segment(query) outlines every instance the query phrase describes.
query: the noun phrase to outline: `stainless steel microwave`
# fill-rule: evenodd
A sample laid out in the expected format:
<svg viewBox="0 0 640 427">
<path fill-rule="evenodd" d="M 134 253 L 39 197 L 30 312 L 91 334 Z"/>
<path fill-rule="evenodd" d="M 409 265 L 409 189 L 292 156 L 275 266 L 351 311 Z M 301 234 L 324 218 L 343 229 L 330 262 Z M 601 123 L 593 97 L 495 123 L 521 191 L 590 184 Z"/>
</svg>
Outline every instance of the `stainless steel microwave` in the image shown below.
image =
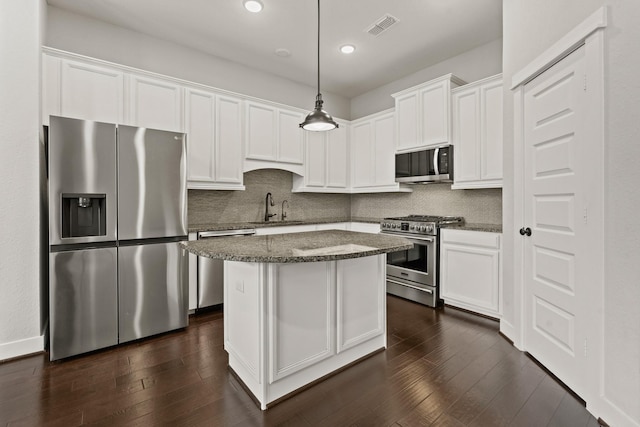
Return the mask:
<svg viewBox="0 0 640 427">
<path fill-rule="evenodd" d="M 418 183 L 449 182 L 453 181 L 453 145 L 444 145 L 438 147 L 405 153 L 396 154 L 395 159 L 395 181 L 402 183 Z"/>
</svg>

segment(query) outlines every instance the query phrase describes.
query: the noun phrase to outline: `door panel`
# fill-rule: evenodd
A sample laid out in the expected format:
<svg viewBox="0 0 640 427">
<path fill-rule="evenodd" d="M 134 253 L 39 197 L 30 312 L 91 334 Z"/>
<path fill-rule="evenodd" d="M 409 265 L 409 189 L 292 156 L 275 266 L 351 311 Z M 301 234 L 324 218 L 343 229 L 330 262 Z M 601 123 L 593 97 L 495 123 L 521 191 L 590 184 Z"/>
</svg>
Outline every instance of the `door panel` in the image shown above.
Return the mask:
<svg viewBox="0 0 640 427">
<path fill-rule="evenodd" d="M 50 359 L 55 360 L 118 344 L 117 265 L 116 247 L 50 253 Z"/>
<path fill-rule="evenodd" d="M 126 126 L 118 126 L 118 240 L 179 236 L 187 235 L 186 192 L 186 142 L 183 134 Z"/>
<path fill-rule="evenodd" d="M 589 248 L 588 235 L 580 213 L 583 209 L 585 189 L 583 182 L 588 171 L 582 167 L 585 137 L 581 128 L 584 119 L 585 103 L 584 75 L 585 71 L 583 46 L 526 85 L 524 92 L 524 174 L 525 224 L 532 229 L 532 236 L 525 237 L 525 345 L 527 350 L 578 394 L 584 393 L 587 361 L 583 349 L 589 334 L 586 326 L 589 291 L 589 282 L 579 274 L 586 266 L 581 264 Z"/>
<path fill-rule="evenodd" d="M 188 326 L 188 259 L 186 251 L 180 247 L 180 243 L 162 243 L 122 247 L 118 248 L 119 310 L 119 342 L 125 342 Z"/>
<path fill-rule="evenodd" d="M 49 190 L 49 241 L 51 245 L 83 243 L 103 241 L 113 241 L 117 240 L 116 223 L 116 147 L 115 143 L 116 126 L 111 124 L 51 116 L 50 120 L 48 158 Z M 75 195 L 104 195 L 103 207 L 106 211 L 104 225 L 105 235 L 64 237 L 63 193 L 71 197 Z"/>
</svg>

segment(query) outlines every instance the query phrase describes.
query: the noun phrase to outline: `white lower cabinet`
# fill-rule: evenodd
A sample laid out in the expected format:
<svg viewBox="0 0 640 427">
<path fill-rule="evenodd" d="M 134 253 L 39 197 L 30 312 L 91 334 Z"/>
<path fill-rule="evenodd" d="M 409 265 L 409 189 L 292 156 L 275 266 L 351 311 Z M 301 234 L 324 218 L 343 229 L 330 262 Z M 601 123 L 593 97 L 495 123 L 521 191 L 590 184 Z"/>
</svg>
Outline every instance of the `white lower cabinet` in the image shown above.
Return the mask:
<svg viewBox="0 0 640 427">
<path fill-rule="evenodd" d="M 314 224 L 306 224 L 304 225 L 288 225 L 278 226 L 260 227 L 256 228 L 256 235 L 260 236 L 262 235 L 266 235 L 283 234 L 300 232 L 315 231 L 317 226 Z"/>
<path fill-rule="evenodd" d="M 348 229 L 351 231 L 368 233 L 375 234 L 380 233 L 380 225 L 381 224 L 377 223 L 352 222 L 351 222 Z"/>
<path fill-rule="evenodd" d="M 229 355 L 229 365 L 259 401 L 263 410 L 270 403 L 367 355 L 386 347 L 386 313 L 385 272 L 386 256 L 382 255 L 335 261 L 273 264 L 225 261 L 225 301 L 224 346 Z"/>
<path fill-rule="evenodd" d="M 266 235 L 281 234 L 312 231 L 331 230 L 346 230 L 370 233 L 379 233 L 379 224 L 371 223 L 345 222 L 341 222 L 339 223 L 324 223 L 316 224 L 290 225 L 263 227 L 256 228 L 256 235 Z"/>
<path fill-rule="evenodd" d="M 502 312 L 501 301 L 501 283 L 502 279 L 501 268 L 501 234 L 497 233 L 448 229 L 442 229 L 440 241 L 440 293 L 446 304 L 495 318 L 499 318 Z"/>
</svg>

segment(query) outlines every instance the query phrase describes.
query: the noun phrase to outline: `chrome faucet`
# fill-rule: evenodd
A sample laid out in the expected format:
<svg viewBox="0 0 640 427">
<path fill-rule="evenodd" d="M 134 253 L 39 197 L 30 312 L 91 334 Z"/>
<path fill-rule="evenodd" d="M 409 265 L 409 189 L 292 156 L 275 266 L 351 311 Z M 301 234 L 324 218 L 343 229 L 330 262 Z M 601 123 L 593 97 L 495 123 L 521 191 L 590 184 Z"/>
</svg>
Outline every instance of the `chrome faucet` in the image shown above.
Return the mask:
<svg viewBox="0 0 640 427">
<path fill-rule="evenodd" d="M 281 213 L 281 220 L 283 221 L 285 220 L 287 216 L 287 212 L 285 212 L 284 208 L 286 203 L 288 209 L 289 205 L 287 199 L 282 202 Z"/>
<path fill-rule="evenodd" d="M 266 196 L 265 203 L 265 213 L 264 222 L 268 222 L 271 217 L 276 216 L 277 216 L 277 213 L 271 214 L 269 212 L 269 206 L 274 206 L 274 202 L 272 196 L 272 195 L 269 191 Z"/>
</svg>

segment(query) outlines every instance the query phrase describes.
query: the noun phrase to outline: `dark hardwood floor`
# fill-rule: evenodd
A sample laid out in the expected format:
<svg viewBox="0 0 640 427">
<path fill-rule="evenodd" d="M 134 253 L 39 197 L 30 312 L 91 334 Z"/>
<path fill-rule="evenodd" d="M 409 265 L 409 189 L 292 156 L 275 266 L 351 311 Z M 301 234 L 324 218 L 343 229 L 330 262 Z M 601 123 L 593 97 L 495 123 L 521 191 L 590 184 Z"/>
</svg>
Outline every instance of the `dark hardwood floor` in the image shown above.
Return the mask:
<svg viewBox="0 0 640 427">
<path fill-rule="evenodd" d="M 36 355 L 0 364 L 0 426 L 73 426 L 86 424 L 112 426 L 182 425 L 187 426 L 422 426 L 598 426 L 597 421 L 584 407 L 531 360 L 499 336 L 497 322 L 449 308 L 434 310 L 389 295 L 388 300 L 388 349 L 264 411 L 260 411 L 227 368 L 227 356 L 223 349 L 223 316 L 221 311 L 192 316 L 188 329 L 59 362 L 48 362 L 48 355 Z"/>
</svg>

